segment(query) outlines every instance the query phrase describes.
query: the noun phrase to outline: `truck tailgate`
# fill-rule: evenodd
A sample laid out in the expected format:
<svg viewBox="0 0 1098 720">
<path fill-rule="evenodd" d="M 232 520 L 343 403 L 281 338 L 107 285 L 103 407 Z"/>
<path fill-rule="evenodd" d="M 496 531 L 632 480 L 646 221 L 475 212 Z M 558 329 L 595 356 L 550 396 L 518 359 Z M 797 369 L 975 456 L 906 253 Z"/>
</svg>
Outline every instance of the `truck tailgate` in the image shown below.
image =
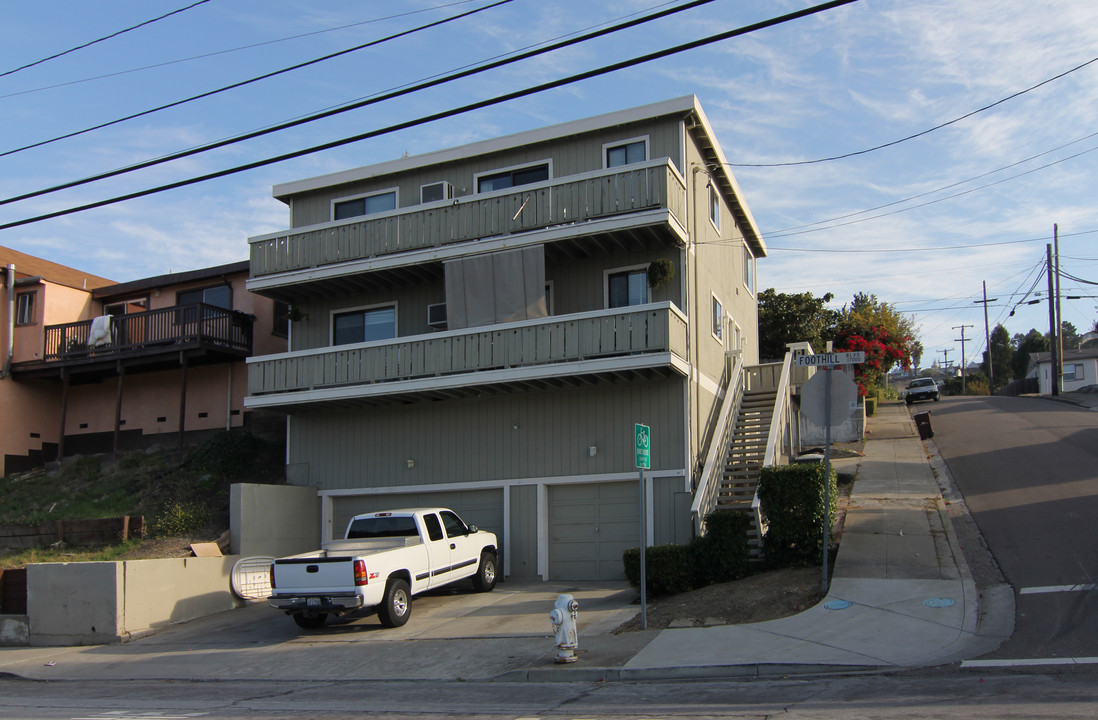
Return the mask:
<svg viewBox="0 0 1098 720">
<path fill-rule="evenodd" d="M 317 594 L 347 592 L 353 592 L 355 587 L 354 579 L 353 558 L 347 556 L 335 557 L 289 558 L 276 560 L 273 565 L 275 586 L 272 591 L 277 595 L 299 594 Z"/>
</svg>

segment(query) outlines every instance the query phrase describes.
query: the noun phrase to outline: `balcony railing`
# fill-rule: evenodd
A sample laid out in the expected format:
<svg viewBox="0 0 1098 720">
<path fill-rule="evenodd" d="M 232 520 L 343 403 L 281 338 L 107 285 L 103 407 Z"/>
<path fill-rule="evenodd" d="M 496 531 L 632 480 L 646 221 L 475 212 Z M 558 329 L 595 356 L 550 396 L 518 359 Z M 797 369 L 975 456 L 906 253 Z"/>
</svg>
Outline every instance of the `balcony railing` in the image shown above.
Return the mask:
<svg viewBox="0 0 1098 720">
<path fill-rule="evenodd" d="M 686 184 L 677 170 L 666 158 L 628 167 L 581 174 L 505 190 L 311 226 L 250 238 L 251 277 L 303 269 L 539 229 L 665 207 L 685 228 Z"/>
<path fill-rule="evenodd" d="M 494 370 L 532 368 L 546 365 L 618 357 L 633 361 L 646 354 L 668 354 L 681 359 L 686 358 L 687 319 L 674 305 L 664 303 L 518 322 L 397 339 L 259 357 L 249 359 L 249 395 L 281 394 L 337 387 L 403 381 Z M 475 385 L 475 377 L 462 377 L 461 384 Z"/>
<path fill-rule="evenodd" d="M 46 361 L 71 360 L 92 356 L 169 348 L 174 349 L 177 344 L 212 345 L 250 355 L 252 347 L 252 316 L 239 312 L 205 304 L 188 304 L 138 313 L 112 316 L 109 323 L 102 323 L 98 329 L 108 328 L 93 337 L 92 331 L 94 320 L 90 320 L 45 327 L 45 350 L 44 357 Z"/>
</svg>

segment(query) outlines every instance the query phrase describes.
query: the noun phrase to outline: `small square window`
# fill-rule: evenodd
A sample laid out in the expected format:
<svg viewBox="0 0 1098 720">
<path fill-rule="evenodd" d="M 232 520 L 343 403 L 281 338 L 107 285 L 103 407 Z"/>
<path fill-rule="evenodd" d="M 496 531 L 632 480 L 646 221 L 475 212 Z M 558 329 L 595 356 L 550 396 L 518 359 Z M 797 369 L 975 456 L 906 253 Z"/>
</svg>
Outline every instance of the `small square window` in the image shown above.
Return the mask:
<svg viewBox="0 0 1098 720">
<path fill-rule="evenodd" d="M 720 214 L 721 207 L 720 196 L 715 187 L 711 184 L 709 187 L 709 217 L 715 228 L 719 231 L 720 227 L 721 213 Z"/>
<path fill-rule="evenodd" d="M 648 291 L 647 272 L 644 268 L 615 272 L 607 274 L 607 308 L 625 307 L 648 304 Z"/>
<path fill-rule="evenodd" d="M 535 165 L 522 167 L 500 172 L 477 176 L 477 192 L 482 193 L 549 180 L 549 163 Z"/>
<path fill-rule="evenodd" d="M 712 334 L 719 340 L 723 340 L 723 310 L 721 302 L 714 296 L 712 299 Z"/>
<path fill-rule="evenodd" d="M 340 345 L 389 339 L 396 337 L 396 306 L 385 306 L 339 313 L 333 316 L 333 345 Z"/>
<path fill-rule="evenodd" d="M 755 261 L 754 257 L 750 249 L 745 244 L 744 249 L 744 277 L 743 281 L 746 288 L 754 295 L 755 293 L 755 272 L 754 274 Z"/>
</svg>

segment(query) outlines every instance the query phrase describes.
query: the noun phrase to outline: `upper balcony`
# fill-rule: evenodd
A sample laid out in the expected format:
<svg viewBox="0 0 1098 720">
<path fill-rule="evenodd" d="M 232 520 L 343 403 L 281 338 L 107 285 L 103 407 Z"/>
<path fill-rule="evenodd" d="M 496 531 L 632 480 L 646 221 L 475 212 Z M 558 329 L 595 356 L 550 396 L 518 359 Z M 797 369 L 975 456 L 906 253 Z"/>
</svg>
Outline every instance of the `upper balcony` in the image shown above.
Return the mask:
<svg viewBox="0 0 1098 720">
<path fill-rule="evenodd" d="M 194 365 L 241 360 L 252 353 L 253 316 L 211 305 L 196 303 L 45 327 L 42 360 L 13 363 L 13 374 L 22 377 L 57 377 L 62 367 L 71 375 L 97 377 L 116 374 L 120 364 L 138 371 L 150 371 L 179 366 L 183 358 Z"/>
<path fill-rule="evenodd" d="M 393 339 L 249 358 L 249 395 L 245 405 L 252 409 L 283 409 L 306 406 L 356 405 L 398 401 L 415 397 L 448 398 L 490 392 L 617 380 L 635 377 L 661 377 L 687 374 L 687 318 L 672 304 L 665 302 Z"/>
<path fill-rule="evenodd" d="M 634 246 L 653 242 L 644 231 L 683 240 L 686 236 L 686 182 L 667 158 L 644 163 L 569 176 L 512 188 L 268 234 L 250 238 L 251 279 L 248 288 L 261 292 L 291 285 L 301 292 L 306 284 L 397 264 L 401 254 L 428 253 L 430 261 L 463 254 L 459 244 L 495 238 L 511 238 L 520 233 L 532 234 L 529 242 L 550 243 L 570 242 L 582 249 L 584 238 L 610 232 Z"/>
</svg>

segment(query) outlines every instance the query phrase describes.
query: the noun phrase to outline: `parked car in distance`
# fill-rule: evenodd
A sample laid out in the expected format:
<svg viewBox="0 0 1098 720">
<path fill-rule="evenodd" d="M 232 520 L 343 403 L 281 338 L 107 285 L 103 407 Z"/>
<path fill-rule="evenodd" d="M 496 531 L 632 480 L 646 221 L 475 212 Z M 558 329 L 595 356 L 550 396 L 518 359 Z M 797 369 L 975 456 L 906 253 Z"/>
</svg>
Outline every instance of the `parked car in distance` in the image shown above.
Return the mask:
<svg viewBox="0 0 1098 720">
<path fill-rule="evenodd" d="M 916 401 L 925 400 L 932 400 L 936 401 L 940 400 L 941 396 L 939 388 L 935 380 L 931 378 L 917 378 L 910 382 L 904 394 L 906 404 L 909 405 Z"/>
</svg>

